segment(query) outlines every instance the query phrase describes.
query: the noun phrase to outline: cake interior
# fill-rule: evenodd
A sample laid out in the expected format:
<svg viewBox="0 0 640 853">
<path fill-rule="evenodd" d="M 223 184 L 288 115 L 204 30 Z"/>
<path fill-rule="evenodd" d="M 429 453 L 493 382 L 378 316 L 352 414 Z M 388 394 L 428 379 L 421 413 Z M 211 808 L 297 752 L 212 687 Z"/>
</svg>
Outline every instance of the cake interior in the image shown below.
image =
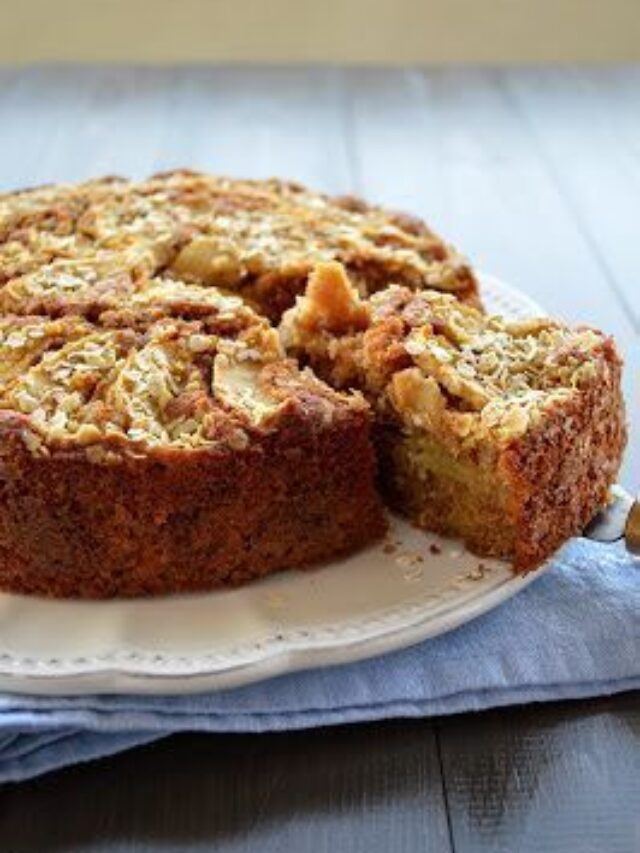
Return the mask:
<svg viewBox="0 0 640 853">
<path fill-rule="evenodd" d="M 394 285 L 363 300 L 339 264 L 317 266 L 304 295 L 282 320 L 281 333 L 285 346 L 312 365 L 319 375 L 336 387 L 360 389 L 376 411 L 376 439 L 383 488 L 389 502 L 423 528 L 462 539 L 474 553 L 511 559 L 518 570 L 527 570 L 540 563 L 567 538 L 579 532 L 606 501 L 608 489 L 615 480 L 626 438 L 624 408 L 620 393 L 620 360 L 610 339 L 589 327 L 573 329 L 546 317 L 512 321 L 486 315 L 448 295 L 427 291 L 417 293 Z"/>
<path fill-rule="evenodd" d="M 440 443 L 419 430 L 411 430 L 405 434 L 398 431 L 382 428 L 377 444 L 381 473 L 381 483 L 386 499 L 391 506 L 409 516 L 420 527 L 443 535 L 462 538 L 471 550 L 487 556 L 509 557 L 515 552 L 515 527 L 511 518 L 512 513 L 508 483 L 502 478 L 495 467 L 475 463 L 453 455 Z"/>
</svg>

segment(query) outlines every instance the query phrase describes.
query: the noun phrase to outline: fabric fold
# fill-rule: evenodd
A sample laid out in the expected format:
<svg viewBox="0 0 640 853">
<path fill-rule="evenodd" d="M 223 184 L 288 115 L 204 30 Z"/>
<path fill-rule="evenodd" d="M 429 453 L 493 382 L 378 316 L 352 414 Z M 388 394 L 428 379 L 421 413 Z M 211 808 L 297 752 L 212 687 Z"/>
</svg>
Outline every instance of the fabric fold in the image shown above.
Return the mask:
<svg viewBox="0 0 640 853">
<path fill-rule="evenodd" d="M 442 715 L 509 705 L 606 695 L 640 688 L 640 561 L 632 559 L 621 546 L 605 547 L 578 539 L 565 549 L 554 566 L 509 602 L 457 629 L 407 649 L 357 663 L 289 674 L 234 690 L 173 696 L 95 695 L 67 697 L 40 697 L 11 694 L 0 695 L 0 782 L 18 781 L 68 765 L 105 756 L 178 732 L 267 732 L 404 717 Z"/>
</svg>

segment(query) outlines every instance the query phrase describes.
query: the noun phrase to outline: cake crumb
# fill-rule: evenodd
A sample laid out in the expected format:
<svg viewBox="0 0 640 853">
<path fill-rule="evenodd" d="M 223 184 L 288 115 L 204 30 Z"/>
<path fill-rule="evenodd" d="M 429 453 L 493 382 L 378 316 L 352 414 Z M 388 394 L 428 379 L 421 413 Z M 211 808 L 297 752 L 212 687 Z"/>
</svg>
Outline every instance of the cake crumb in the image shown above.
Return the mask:
<svg viewBox="0 0 640 853">
<path fill-rule="evenodd" d="M 419 565 L 415 564 L 411 564 L 403 570 L 403 577 L 406 582 L 411 583 L 416 583 L 422 580 L 423 576 L 423 569 Z"/>
<path fill-rule="evenodd" d="M 397 564 L 402 567 L 407 567 L 415 565 L 419 560 L 420 555 L 414 552 L 409 552 L 409 551 L 400 554 L 396 559 Z"/>
<path fill-rule="evenodd" d="M 486 575 L 488 571 L 488 567 L 483 563 L 481 562 L 477 564 L 476 568 L 469 572 L 468 577 L 473 580 L 478 580 L 483 579 Z"/>
</svg>

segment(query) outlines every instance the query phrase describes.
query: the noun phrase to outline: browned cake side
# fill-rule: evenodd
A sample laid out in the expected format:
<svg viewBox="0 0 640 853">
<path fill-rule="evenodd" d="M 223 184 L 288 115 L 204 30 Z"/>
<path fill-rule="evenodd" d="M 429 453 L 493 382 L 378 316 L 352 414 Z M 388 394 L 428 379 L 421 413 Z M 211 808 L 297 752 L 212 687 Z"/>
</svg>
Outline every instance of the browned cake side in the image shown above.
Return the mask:
<svg viewBox="0 0 640 853">
<path fill-rule="evenodd" d="M 140 457 L 115 455 L 102 465 L 89 460 L 85 449 L 53 450 L 46 456 L 32 456 L 21 439 L 22 422 L 14 416 L 0 417 L 0 439 L 3 491 L 0 519 L 0 588 L 7 591 L 62 597 L 101 597 L 151 595 L 200 590 L 244 582 L 284 568 L 298 568 L 360 547 L 383 532 L 383 521 L 370 478 L 373 464 L 366 411 L 341 410 L 331 427 L 318 428 L 316 418 L 303 409 L 291 412 L 281 429 L 253 439 L 247 449 L 200 449 L 187 453 L 166 448 Z"/>
<path fill-rule="evenodd" d="M 621 363 L 611 339 L 589 328 L 570 329 L 546 318 L 512 322 L 485 316 L 448 296 L 431 292 L 415 293 L 395 285 L 363 301 L 337 264 L 319 267 L 310 282 L 306 296 L 285 315 L 281 328 L 284 343 L 336 387 L 360 387 L 376 410 L 379 460 L 385 491 L 390 502 L 425 528 L 463 539 L 475 553 L 509 558 L 520 572 L 537 566 L 571 536 L 579 533 L 606 502 L 610 486 L 615 482 L 626 438 L 624 409 L 620 388 Z"/>
</svg>

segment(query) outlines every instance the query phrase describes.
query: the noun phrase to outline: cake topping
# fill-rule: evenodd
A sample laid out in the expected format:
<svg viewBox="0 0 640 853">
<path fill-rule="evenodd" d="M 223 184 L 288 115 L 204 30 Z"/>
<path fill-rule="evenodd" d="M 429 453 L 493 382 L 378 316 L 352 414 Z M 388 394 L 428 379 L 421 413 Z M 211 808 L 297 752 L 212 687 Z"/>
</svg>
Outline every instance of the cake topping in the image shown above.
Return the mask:
<svg viewBox="0 0 640 853">
<path fill-rule="evenodd" d="M 599 333 L 588 328 L 571 329 L 545 317 L 516 322 L 488 316 L 446 294 L 431 291 L 415 292 L 394 284 L 363 301 L 356 287 L 339 268 L 322 266 L 311 276 L 305 296 L 282 318 L 281 335 L 286 345 L 308 357 L 321 374 L 343 387 L 358 387 L 367 392 L 378 408 L 394 411 L 408 426 L 438 433 L 445 442 L 460 442 L 465 446 L 482 443 L 490 435 L 507 442 L 523 434 L 541 413 L 566 398 L 601 369 L 611 343 Z"/>
<path fill-rule="evenodd" d="M 263 364 L 248 361 L 238 362 L 228 355 L 220 353 L 215 359 L 213 367 L 213 389 L 216 397 L 232 409 L 242 410 L 255 425 L 260 425 L 278 409 L 279 401 L 273 397 L 264 378 Z"/>
<path fill-rule="evenodd" d="M 297 323 L 303 328 L 311 330 L 324 330 L 340 334 L 345 332 L 365 329 L 369 324 L 370 317 L 367 305 L 362 302 L 357 291 L 350 282 L 342 265 L 335 263 L 317 264 L 310 276 L 304 298 L 300 296 L 297 311 Z"/>
<path fill-rule="evenodd" d="M 0 281 L 7 281 L 59 262 L 99 264 L 99 255 L 141 254 L 150 275 L 162 272 L 198 284 L 240 289 L 260 298 L 266 311 L 274 312 L 290 303 L 314 265 L 324 262 L 341 261 L 367 293 L 395 280 L 411 287 L 436 287 L 473 299 L 477 298 L 476 282 L 464 261 L 426 226 L 371 206 L 335 200 L 293 184 L 277 181 L 244 181 L 177 171 L 134 184 L 123 180 L 93 182 L 7 194 L 0 197 Z M 71 291 L 88 283 L 85 275 L 66 277 L 57 268 L 47 286 Z M 42 279 L 36 288 L 46 286 Z"/>
</svg>

